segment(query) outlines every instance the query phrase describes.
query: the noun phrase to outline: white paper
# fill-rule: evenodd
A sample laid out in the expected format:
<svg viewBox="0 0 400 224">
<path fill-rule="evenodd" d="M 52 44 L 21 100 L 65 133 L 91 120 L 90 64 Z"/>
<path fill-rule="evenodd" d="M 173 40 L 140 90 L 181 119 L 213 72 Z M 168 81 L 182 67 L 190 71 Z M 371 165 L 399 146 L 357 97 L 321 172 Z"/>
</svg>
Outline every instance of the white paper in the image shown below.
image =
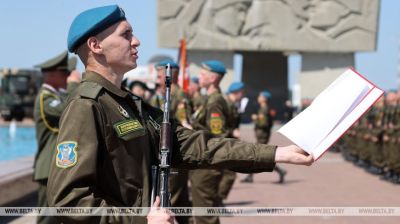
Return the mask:
<svg viewBox="0 0 400 224">
<path fill-rule="evenodd" d="M 312 104 L 289 122 L 277 131 L 290 139 L 294 143 L 312 155 L 317 159 L 370 107 L 384 92 L 376 87 L 351 69 L 348 69 L 314 99 Z"/>
</svg>

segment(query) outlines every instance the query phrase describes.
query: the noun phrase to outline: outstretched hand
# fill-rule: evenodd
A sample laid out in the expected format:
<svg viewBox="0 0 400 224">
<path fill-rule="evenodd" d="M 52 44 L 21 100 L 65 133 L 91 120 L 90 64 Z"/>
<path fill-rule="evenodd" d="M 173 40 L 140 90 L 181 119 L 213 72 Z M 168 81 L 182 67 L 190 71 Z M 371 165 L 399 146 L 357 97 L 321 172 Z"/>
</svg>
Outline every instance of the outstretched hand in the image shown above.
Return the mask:
<svg viewBox="0 0 400 224">
<path fill-rule="evenodd" d="M 275 161 L 277 163 L 286 163 L 300 165 L 305 165 L 310 166 L 314 161 L 314 160 L 313 156 L 309 154 L 296 145 L 288 145 L 290 146 L 280 147 L 276 148 Z"/>
</svg>

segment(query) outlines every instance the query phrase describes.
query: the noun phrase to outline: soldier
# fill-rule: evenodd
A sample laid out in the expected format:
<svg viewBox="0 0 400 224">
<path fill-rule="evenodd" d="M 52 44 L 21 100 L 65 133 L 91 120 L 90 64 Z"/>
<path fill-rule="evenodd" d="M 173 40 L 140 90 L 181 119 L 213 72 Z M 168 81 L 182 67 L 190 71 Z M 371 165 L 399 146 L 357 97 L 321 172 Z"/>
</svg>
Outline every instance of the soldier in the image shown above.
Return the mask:
<svg viewBox="0 0 400 224">
<path fill-rule="evenodd" d="M 383 136 L 383 153 L 387 164 L 387 170 L 383 178 L 394 183 L 400 183 L 400 177 L 399 160 L 400 158 L 398 154 L 399 149 L 398 144 L 398 134 L 400 127 L 399 122 L 400 122 L 398 105 L 397 96 L 395 91 L 389 91 L 386 96 L 386 103 L 385 114 L 383 122 L 384 131 Z"/>
<path fill-rule="evenodd" d="M 163 117 L 162 111 L 149 105 L 120 86 L 125 73 L 137 66 L 139 40 L 133 34 L 133 29 L 125 17 L 124 11 L 116 5 L 111 5 L 90 9 L 80 14 L 74 19 L 68 34 L 68 48 L 70 52 L 76 52 L 86 67 L 85 78 L 69 98 L 69 102 L 61 117 L 59 134 L 57 140 L 56 153 L 51 164 L 47 193 L 50 206 L 61 207 L 65 206 L 88 207 L 150 207 L 151 165 L 158 165 L 160 124 Z M 230 168 L 236 171 L 259 172 L 272 170 L 276 163 L 288 163 L 308 165 L 312 164 L 313 158 L 298 147 L 293 145 L 281 147 L 258 144 L 251 144 L 231 139 L 213 139 L 208 131 L 192 131 L 181 126 L 178 122 L 172 121 L 172 140 L 173 146 L 171 158 L 172 168 Z M 81 216 L 59 217 L 63 223 L 146 223 L 146 218 L 141 216 Z M 148 223 L 173 223 L 173 215 L 165 209 L 158 208 L 161 202 L 158 196 L 147 218 Z"/>
<path fill-rule="evenodd" d="M 369 119 L 370 123 L 369 128 L 370 135 L 369 144 L 369 148 L 371 156 L 371 165 L 368 171 L 373 174 L 377 174 L 379 175 L 383 174 L 384 169 L 385 165 L 385 159 L 383 154 L 383 150 L 382 137 L 384 130 L 382 125 L 382 121 L 384 113 L 384 99 L 382 96 L 378 101 L 373 107 L 370 113 Z"/>
<path fill-rule="evenodd" d="M 46 192 L 51 161 L 54 156 L 54 150 L 56 145 L 56 141 L 59 129 L 59 120 L 66 105 L 66 95 L 60 92 L 61 89 L 65 89 L 68 83 L 67 93 L 69 93 L 76 88 L 80 80 L 80 75 L 78 71 L 73 71 L 70 76 L 70 71 L 75 69 L 73 63 L 75 58 L 68 59 L 68 52 L 66 51 L 61 54 L 43 63 L 36 66 L 42 70 L 44 82 L 36 97 L 34 109 L 34 118 L 36 130 L 36 134 L 38 145 L 38 150 L 35 157 L 34 168 L 34 175 L 33 180 L 39 183 L 38 198 L 38 207 L 48 207 Z M 54 223 L 54 218 L 50 216 L 37 216 L 37 223 Z"/>
<path fill-rule="evenodd" d="M 198 77 L 191 77 L 191 81 L 189 85 L 189 96 L 191 100 L 192 108 L 193 111 L 197 111 L 204 103 L 204 98 L 201 94 L 200 90 L 199 81 Z"/>
<path fill-rule="evenodd" d="M 396 184 L 400 184 L 400 152 L 399 148 L 400 140 L 400 94 L 399 96 L 400 91 L 398 89 L 396 96 L 396 108 L 394 114 L 392 130 L 393 128 L 393 134 L 392 143 L 396 145 L 396 147 L 393 147 L 392 158 L 393 156 L 392 165 L 392 169 L 394 173 L 394 177 L 392 181 L 392 182 Z"/>
<path fill-rule="evenodd" d="M 369 127 L 368 129 L 369 124 L 368 117 L 371 116 L 371 109 L 368 113 L 359 120 L 358 130 L 356 135 L 358 139 L 357 150 L 358 160 L 355 164 L 359 166 L 368 170 L 370 165 L 370 151 L 368 148 L 370 136 Z"/>
<path fill-rule="evenodd" d="M 350 133 L 352 131 L 352 127 L 350 127 L 345 133 L 342 137 L 342 144 L 340 146 L 340 150 L 344 159 L 347 161 L 351 161 L 350 155 L 349 153 L 349 149 L 351 142 L 352 139 Z"/>
<path fill-rule="evenodd" d="M 286 123 L 290 121 L 293 117 L 294 114 L 296 110 L 297 109 L 293 106 L 292 101 L 288 100 L 286 100 L 285 102 L 284 111 L 284 115 L 283 113 L 284 119 L 284 123 Z"/>
<path fill-rule="evenodd" d="M 232 137 L 240 139 L 240 130 L 239 132 L 240 120 L 241 120 L 239 111 L 240 103 L 243 98 L 244 94 L 244 90 L 245 86 L 244 83 L 240 82 L 234 82 L 229 86 L 226 98 L 225 98 L 227 102 L 230 114 L 231 114 L 231 122 L 230 122 L 233 129 L 232 136 Z"/>
<path fill-rule="evenodd" d="M 157 72 L 157 85 L 158 87 L 156 92 L 153 96 L 150 101 L 150 105 L 157 108 L 162 109 L 165 101 L 164 99 L 165 91 L 165 66 L 169 63 L 171 67 L 172 80 L 171 87 L 171 111 L 177 120 L 181 122 L 184 126 L 188 126 L 189 122 L 188 121 L 191 114 L 191 107 L 189 103 L 189 98 L 178 85 L 179 65 L 171 60 L 164 60 L 155 65 Z"/>
<path fill-rule="evenodd" d="M 233 129 L 230 125 L 230 120 L 231 118 L 228 106 L 220 91 L 219 84 L 226 72 L 226 68 L 222 62 L 214 60 L 201 62 L 202 68 L 199 77 L 199 85 L 207 90 L 207 98 L 205 104 L 199 111 L 192 125 L 194 130 L 205 130 L 210 131 L 213 136 L 217 137 L 231 137 Z M 190 178 L 192 185 L 192 201 L 194 207 L 211 207 L 220 206 L 222 202 L 222 198 L 220 198 L 220 186 L 224 172 L 224 169 L 217 169 L 207 170 L 201 169 L 191 171 Z M 197 216 L 194 217 L 196 224 L 209 223 L 219 223 L 219 217 L 211 216 L 205 217 Z"/>
<path fill-rule="evenodd" d="M 273 118 L 274 116 L 271 109 L 268 105 L 268 101 L 271 97 L 271 95 L 268 91 L 264 91 L 259 94 L 257 101 L 258 101 L 260 107 L 258 113 L 252 115 L 252 119 L 255 124 L 255 132 L 257 143 L 266 144 L 268 143 L 271 135 L 271 131 L 273 124 Z M 282 168 L 278 166 L 275 166 L 274 171 L 278 172 L 279 176 L 279 183 L 283 183 L 285 175 L 286 175 L 287 171 Z M 244 178 L 241 182 L 248 183 L 253 183 L 253 174 L 250 174 Z"/>
<path fill-rule="evenodd" d="M 349 154 L 351 159 L 350 160 L 355 164 L 359 163 L 359 158 L 360 146 L 362 143 L 362 139 L 360 138 L 363 128 L 361 124 L 361 121 L 359 120 L 353 125 L 351 135 L 351 144 L 349 148 Z"/>
<path fill-rule="evenodd" d="M 191 117 L 190 118 L 191 123 L 193 123 L 193 122 L 200 112 L 201 112 L 206 101 L 206 99 L 204 95 L 202 95 L 198 77 L 192 77 L 189 86 L 189 94 L 191 101 L 190 100 L 191 103 L 193 112 Z"/>
<path fill-rule="evenodd" d="M 234 82 L 229 86 L 227 94 L 225 98 L 228 106 L 229 116 L 230 116 L 228 124 L 231 126 L 232 131 L 229 137 L 233 137 L 239 139 L 240 137 L 239 124 L 240 126 L 240 115 L 238 111 L 238 105 L 243 97 L 244 93 L 244 83 L 240 82 Z M 223 200 L 227 199 L 229 193 L 233 185 L 236 178 L 236 173 L 228 169 L 224 169 L 222 174 L 222 178 L 218 188 L 219 192 L 219 198 Z"/>
<path fill-rule="evenodd" d="M 165 67 L 170 63 L 172 77 L 171 90 L 171 114 L 174 115 L 174 118 L 186 126 L 188 126 L 188 121 L 191 111 L 188 97 L 178 85 L 179 65 L 171 60 L 163 60 L 155 65 L 155 69 L 157 70 L 157 83 L 160 95 L 158 94 L 154 94 L 149 104 L 159 109 L 163 109 L 165 92 L 166 91 L 165 80 L 166 73 L 165 72 Z M 171 207 L 190 207 L 188 183 L 188 170 L 184 169 L 170 169 L 174 174 L 170 176 L 169 183 L 171 195 Z M 191 223 L 188 216 L 177 216 L 176 219 L 179 224 Z"/>
</svg>

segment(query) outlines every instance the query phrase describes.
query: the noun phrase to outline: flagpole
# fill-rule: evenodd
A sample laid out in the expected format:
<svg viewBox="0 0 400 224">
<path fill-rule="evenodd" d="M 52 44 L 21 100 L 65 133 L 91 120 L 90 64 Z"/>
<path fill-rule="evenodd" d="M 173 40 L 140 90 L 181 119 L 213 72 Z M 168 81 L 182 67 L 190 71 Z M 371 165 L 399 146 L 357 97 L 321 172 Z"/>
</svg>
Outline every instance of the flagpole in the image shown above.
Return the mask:
<svg viewBox="0 0 400 224">
<path fill-rule="evenodd" d="M 180 45 L 178 59 L 180 67 L 179 76 L 179 84 L 181 87 L 183 91 L 187 93 L 189 89 L 189 84 L 190 80 L 189 76 L 187 59 L 186 42 L 186 40 L 184 36 L 180 41 Z"/>
</svg>

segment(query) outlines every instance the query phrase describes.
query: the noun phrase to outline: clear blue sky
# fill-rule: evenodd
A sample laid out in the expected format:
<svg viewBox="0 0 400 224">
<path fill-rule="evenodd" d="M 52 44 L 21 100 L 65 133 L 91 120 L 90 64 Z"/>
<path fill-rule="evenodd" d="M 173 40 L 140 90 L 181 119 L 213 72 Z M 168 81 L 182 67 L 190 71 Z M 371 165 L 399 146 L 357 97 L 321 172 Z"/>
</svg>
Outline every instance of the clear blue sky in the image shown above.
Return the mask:
<svg viewBox="0 0 400 224">
<path fill-rule="evenodd" d="M 66 39 L 69 26 L 76 15 L 89 8 L 112 4 L 119 4 L 125 11 L 130 22 L 133 26 L 135 35 L 142 41 L 139 50 L 139 64 L 145 64 L 151 56 L 157 53 L 166 53 L 176 58 L 176 50 L 161 49 L 157 47 L 156 6 L 156 0 L 123 0 L 119 1 L 67 0 L 37 0 L 33 1 L 9 0 L 1 2 L 0 11 L 0 68 L 5 67 L 29 68 L 63 51 L 66 47 Z M 378 44 L 376 52 L 356 53 L 356 69 L 384 89 L 397 88 L 396 79 L 399 61 L 400 37 L 400 0 L 382 0 L 381 5 L 379 25 Z M 298 72 L 300 63 L 298 57 L 290 57 L 290 72 L 292 76 Z"/>
</svg>

